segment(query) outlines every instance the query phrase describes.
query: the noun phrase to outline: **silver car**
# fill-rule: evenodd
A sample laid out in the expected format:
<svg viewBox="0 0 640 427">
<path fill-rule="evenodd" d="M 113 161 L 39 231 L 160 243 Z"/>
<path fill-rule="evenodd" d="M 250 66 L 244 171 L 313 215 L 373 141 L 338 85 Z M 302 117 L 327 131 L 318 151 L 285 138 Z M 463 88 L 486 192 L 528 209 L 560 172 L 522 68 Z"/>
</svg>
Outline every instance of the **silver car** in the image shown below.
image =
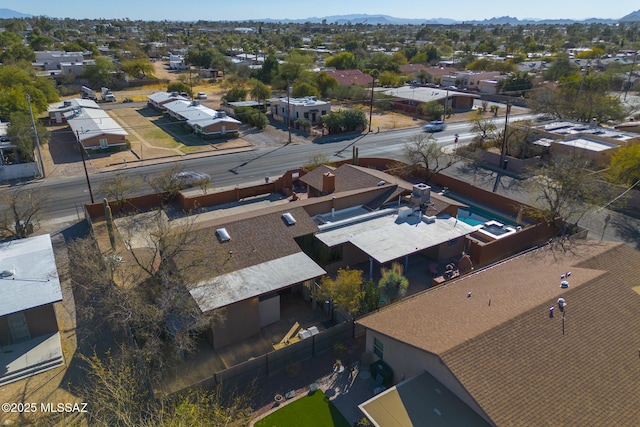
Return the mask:
<svg viewBox="0 0 640 427">
<path fill-rule="evenodd" d="M 172 177 L 172 179 L 177 182 L 179 188 L 188 188 L 197 185 L 207 184 L 211 182 L 211 178 L 208 174 L 204 173 L 197 172 L 191 171 L 184 171 L 176 173 Z"/>
<path fill-rule="evenodd" d="M 433 121 L 423 126 L 423 130 L 427 132 L 436 132 L 443 131 L 446 127 L 446 126 L 445 122 L 441 120 L 436 120 L 438 121 Z"/>
</svg>

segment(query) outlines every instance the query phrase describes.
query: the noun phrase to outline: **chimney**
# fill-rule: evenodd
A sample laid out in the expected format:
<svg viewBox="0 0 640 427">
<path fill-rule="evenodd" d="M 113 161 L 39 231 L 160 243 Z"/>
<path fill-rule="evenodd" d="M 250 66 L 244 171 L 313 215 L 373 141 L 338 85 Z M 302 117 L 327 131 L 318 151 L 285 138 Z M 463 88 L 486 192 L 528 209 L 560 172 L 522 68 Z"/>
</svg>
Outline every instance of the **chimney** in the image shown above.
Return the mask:
<svg viewBox="0 0 640 427">
<path fill-rule="evenodd" d="M 335 175 L 330 172 L 327 172 L 323 174 L 322 185 L 322 193 L 327 194 L 331 193 L 335 191 Z"/>
</svg>

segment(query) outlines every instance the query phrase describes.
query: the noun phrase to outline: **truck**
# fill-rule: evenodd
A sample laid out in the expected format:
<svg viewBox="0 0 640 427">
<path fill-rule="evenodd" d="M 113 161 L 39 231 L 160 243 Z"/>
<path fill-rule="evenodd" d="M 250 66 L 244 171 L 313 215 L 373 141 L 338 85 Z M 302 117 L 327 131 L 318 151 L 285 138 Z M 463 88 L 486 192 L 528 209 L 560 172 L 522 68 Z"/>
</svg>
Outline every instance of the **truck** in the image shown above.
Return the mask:
<svg viewBox="0 0 640 427">
<path fill-rule="evenodd" d="M 116 97 L 109 88 L 105 87 L 101 87 L 101 96 L 103 101 L 106 102 L 114 102 L 116 101 Z"/>
<path fill-rule="evenodd" d="M 96 93 L 92 89 L 87 86 L 81 86 L 81 98 L 84 99 L 97 100 Z"/>
</svg>

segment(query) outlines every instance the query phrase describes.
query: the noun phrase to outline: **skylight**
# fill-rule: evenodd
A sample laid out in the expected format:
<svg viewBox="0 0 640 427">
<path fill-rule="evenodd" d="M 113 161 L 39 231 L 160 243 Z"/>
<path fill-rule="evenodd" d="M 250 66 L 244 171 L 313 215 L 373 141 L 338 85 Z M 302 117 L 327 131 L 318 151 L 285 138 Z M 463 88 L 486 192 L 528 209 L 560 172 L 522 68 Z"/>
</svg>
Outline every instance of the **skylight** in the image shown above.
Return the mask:
<svg viewBox="0 0 640 427">
<path fill-rule="evenodd" d="M 221 228 L 216 230 L 216 233 L 221 242 L 225 242 L 230 240 L 230 236 L 226 229 L 227 228 Z"/>
<path fill-rule="evenodd" d="M 296 222 L 295 218 L 290 213 L 286 212 L 288 213 L 284 213 L 282 216 L 286 223 L 290 226 L 295 224 Z"/>
</svg>

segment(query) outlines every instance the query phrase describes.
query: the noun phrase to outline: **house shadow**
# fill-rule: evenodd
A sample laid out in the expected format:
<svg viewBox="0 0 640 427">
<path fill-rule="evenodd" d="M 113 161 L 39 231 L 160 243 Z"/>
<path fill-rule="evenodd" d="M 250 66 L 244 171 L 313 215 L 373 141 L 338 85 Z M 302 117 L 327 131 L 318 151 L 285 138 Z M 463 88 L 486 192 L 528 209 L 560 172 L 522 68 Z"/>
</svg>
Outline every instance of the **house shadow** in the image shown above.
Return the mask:
<svg viewBox="0 0 640 427">
<path fill-rule="evenodd" d="M 69 127 L 58 129 L 51 132 L 51 137 L 47 147 L 51 156 L 53 163 L 57 165 L 71 163 L 75 163 L 81 160 L 81 156 L 75 136 Z"/>
</svg>

